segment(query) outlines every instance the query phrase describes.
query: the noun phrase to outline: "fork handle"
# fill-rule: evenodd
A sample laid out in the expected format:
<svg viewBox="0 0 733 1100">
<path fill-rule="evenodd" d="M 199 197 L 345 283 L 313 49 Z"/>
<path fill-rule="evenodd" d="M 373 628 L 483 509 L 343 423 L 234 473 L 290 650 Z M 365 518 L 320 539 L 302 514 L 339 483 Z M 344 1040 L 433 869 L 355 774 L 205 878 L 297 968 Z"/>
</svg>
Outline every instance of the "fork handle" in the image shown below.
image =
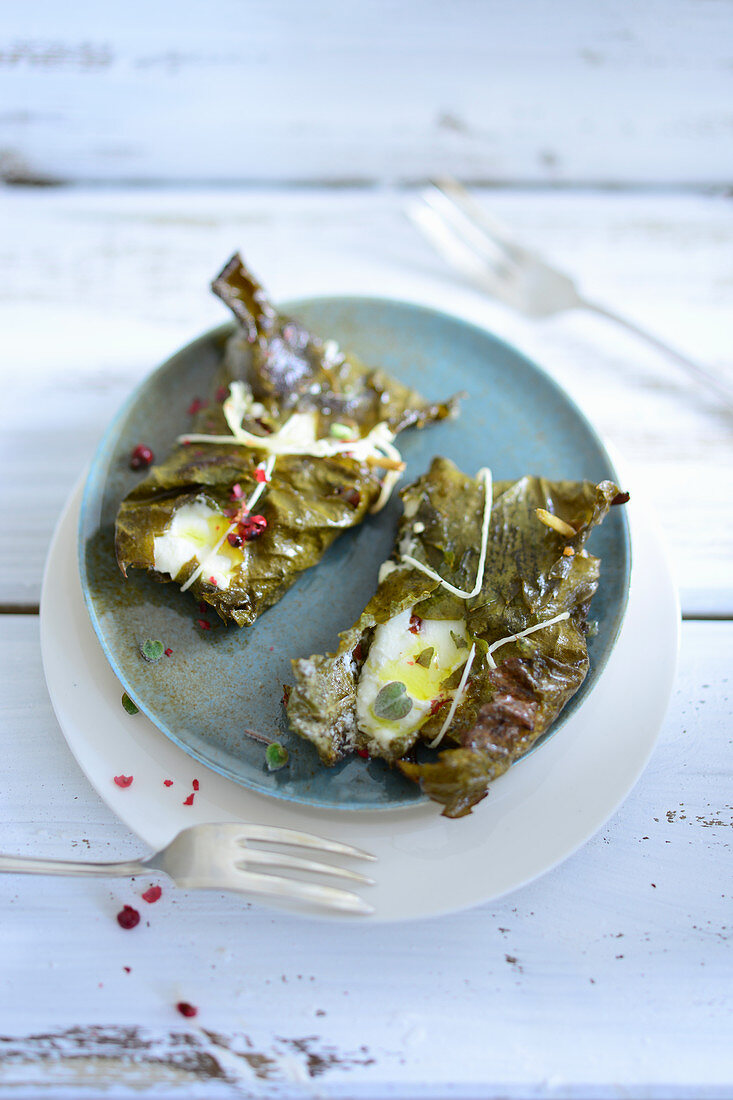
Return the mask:
<svg viewBox="0 0 733 1100">
<path fill-rule="evenodd" d="M 0 855 L 0 872 L 59 875 L 64 876 L 130 876 L 146 873 L 148 869 L 144 863 L 136 860 L 107 863 L 97 863 L 77 861 L 37 859 Z"/>
<path fill-rule="evenodd" d="M 733 387 L 729 384 L 695 361 L 684 355 L 654 335 L 626 318 L 603 306 L 580 298 L 580 306 L 620 325 L 646 341 L 658 350 L 672 359 L 698 381 L 721 398 L 729 410 L 733 410 Z"/>
</svg>

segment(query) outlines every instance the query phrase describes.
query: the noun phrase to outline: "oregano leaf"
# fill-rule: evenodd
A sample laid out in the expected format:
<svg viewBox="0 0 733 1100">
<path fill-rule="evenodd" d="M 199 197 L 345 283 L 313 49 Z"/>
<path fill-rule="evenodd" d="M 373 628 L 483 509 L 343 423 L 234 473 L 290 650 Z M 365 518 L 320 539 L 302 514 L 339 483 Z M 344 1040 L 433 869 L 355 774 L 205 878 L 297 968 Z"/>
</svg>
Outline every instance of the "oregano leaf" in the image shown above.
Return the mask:
<svg viewBox="0 0 733 1100">
<path fill-rule="evenodd" d="M 457 649 L 468 648 L 468 643 L 463 637 L 459 635 L 451 629 L 450 631 L 451 637 Z"/>
<path fill-rule="evenodd" d="M 415 658 L 415 662 L 419 665 L 425 668 L 429 667 L 435 651 L 435 647 L 431 646 L 421 651 Z"/>
<path fill-rule="evenodd" d="M 146 661 L 154 663 L 160 660 L 164 654 L 164 646 L 162 642 L 158 640 L 147 639 L 141 644 L 140 649 L 141 655 Z"/>
<path fill-rule="evenodd" d="M 283 745 L 276 741 L 267 745 L 265 753 L 266 764 L 268 771 L 275 771 L 281 769 L 288 763 L 289 757 L 288 751 Z"/>
<path fill-rule="evenodd" d="M 121 700 L 123 707 L 128 714 L 133 715 L 139 713 L 139 709 L 127 693 L 123 693 Z"/>
<path fill-rule="evenodd" d="M 411 711 L 413 704 L 412 700 L 406 693 L 406 685 L 399 681 L 392 681 L 383 687 L 377 695 L 372 708 L 376 717 L 390 721 L 397 721 L 405 717 Z"/>
</svg>

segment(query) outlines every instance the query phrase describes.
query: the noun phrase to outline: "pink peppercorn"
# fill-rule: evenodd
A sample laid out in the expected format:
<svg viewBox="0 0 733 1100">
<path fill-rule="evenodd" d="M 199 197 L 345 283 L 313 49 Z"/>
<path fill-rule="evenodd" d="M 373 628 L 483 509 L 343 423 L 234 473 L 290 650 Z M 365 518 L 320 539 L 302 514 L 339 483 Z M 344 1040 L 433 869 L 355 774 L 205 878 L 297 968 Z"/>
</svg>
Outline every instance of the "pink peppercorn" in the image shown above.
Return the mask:
<svg viewBox="0 0 733 1100">
<path fill-rule="evenodd" d="M 146 468 L 151 465 L 154 460 L 154 455 L 151 449 L 144 445 L 140 444 L 135 447 L 132 452 L 130 457 L 129 464 L 131 469 L 136 470 Z"/>
<path fill-rule="evenodd" d="M 140 921 L 140 915 L 138 911 L 131 906 L 125 905 L 121 911 L 117 915 L 117 920 L 120 926 L 124 929 L 131 929 L 137 926 Z"/>
</svg>

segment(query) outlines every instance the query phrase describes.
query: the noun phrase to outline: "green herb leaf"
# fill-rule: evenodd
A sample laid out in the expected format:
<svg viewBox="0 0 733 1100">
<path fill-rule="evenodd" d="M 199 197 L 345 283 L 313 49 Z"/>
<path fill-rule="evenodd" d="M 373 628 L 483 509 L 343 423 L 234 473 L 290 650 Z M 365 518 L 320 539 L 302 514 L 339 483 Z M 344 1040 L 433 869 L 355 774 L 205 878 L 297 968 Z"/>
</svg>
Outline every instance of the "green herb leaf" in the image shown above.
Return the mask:
<svg viewBox="0 0 733 1100">
<path fill-rule="evenodd" d="M 330 435 L 335 438 L 344 441 L 352 441 L 355 437 L 355 431 L 347 425 L 340 423 L 332 423 L 330 426 Z"/>
<path fill-rule="evenodd" d="M 287 749 L 277 741 L 268 744 L 265 752 L 266 766 L 269 771 L 276 771 L 286 766 L 289 760 L 289 754 Z"/>
<path fill-rule="evenodd" d="M 164 653 L 164 646 L 162 641 L 148 639 L 140 645 L 140 652 L 142 656 L 146 661 L 154 663 L 160 660 Z"/>
<path fill-rule="evenodd" d="M 461 636 L 452 630 L 450 630 L 451 637 L 457 649 L 468 648 L 468 642 Z"/>
<path fill-rule="evenodd" d="M 406 685 L 399 681 L 393 681 L 384 686 L 378 694 L 372 708 L 376 717 L 390 721 L 397 721 L 405 717 L 412 710 L 413 703 L 411 699 L 406 693 Z"/>
<path fill-rule="evenodd" d="M 128 714 L 133 715 L 139 713 L 139 709 L 127 693 L 123 693 L 121 701 L 123 707 Z"/>
<path fill-rule="evenodd" d="M 424 649 L 415 659 L 416 663 L 423 667 L 428 668 L 435 652 L 435 647 L 430 646 Z"/>
</svg>

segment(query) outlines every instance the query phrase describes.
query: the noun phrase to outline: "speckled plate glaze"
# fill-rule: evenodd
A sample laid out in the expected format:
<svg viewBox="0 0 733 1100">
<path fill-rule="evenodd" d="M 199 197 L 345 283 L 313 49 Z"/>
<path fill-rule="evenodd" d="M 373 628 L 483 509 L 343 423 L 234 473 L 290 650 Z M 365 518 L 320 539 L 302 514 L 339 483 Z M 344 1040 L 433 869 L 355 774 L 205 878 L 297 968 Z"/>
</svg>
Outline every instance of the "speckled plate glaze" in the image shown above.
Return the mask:
<svg viewBox="0 0 733 1100">
<path fill-rule="evenodd" d="M 284 799 L 335 809 L 394 809 L 424 801 L 417 788 L 381 762 L 353 758 L 330 770 L 320 765 L 314 748 L 289 733 L 281 701 L 283 685 L 291 680 L 289 659 L 336 648 L 338 634 L 356 619 L 376 587 L 379 564 L 391 551 L 400 504 L 396 497 L 385 510 L 338 540 L 317 567 L 304 573 L 281 601 L 244 630 L 215 623 L 209 632 L 198 628 L 198 604 L 172 584 L 160 584 L 134 570 L 125 582 L 116 565 L 112 531 L 119 502 L 140 478 L 127 465 L 132 447 L 144 441 L 162 458 L 189 421 L 187 410 L 193 398 L 206 394 L 231 326 L 226 325 L 201 336 L 162 365 L 135 391 L 109 427 L 95 455 L 85 487 L 79 527 L 79 559 L 82 588 L 95 631 L 121 685 L 162 732 L 197 760 L 243 786 Z M 456 318 L 412 304 L 374 298 L 330 297 L 289 302 L 284 308 L 324 337 L 330 337 L 434 399 L 465 390 L 459 419 L 400 436 L 408 482 L 424 471 L 435 454 L 446 455 L 469 473 L 489 464 L 496 479 L 513 479 L 528 473 L 554 478 L 616 478 L 602 442 L 574 404 L 544 372 L 515 349 L 484 330 Z M 603 560 L 602 583 L 591 610 L 600 627 L 590 642 L 591 673 L 550 734 L 579 707 L 600 676 L 618 635 L 626 604 L 630 571 L 630 543 L 624 509 L 614 509 L 588 545 Z M 278 738 L 290 749 L 290 765 L 274 774 L 265 770 L 263 745 L 245 735 L 248 727 Z M 145 638 L 160 639 L 173 653 L 155 665 L 140 659 L 139 646 Z"/>
</svg>

